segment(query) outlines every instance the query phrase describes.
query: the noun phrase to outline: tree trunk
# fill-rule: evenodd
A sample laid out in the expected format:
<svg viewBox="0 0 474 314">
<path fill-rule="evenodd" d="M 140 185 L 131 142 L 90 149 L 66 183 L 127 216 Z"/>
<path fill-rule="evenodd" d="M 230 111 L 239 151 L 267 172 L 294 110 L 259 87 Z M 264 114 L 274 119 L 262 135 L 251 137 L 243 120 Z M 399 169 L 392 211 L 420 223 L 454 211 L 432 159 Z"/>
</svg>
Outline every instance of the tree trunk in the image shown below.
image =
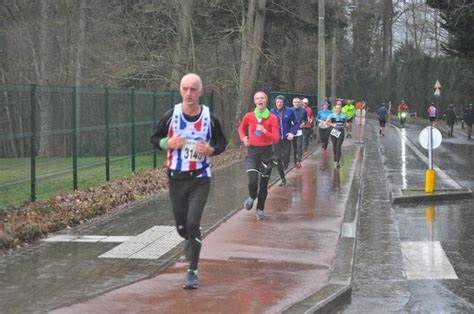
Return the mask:
<svg viewBox="0 0 474 314">
<path fill-rule="evenodd" d="M 386 76 L 389 74 L 390 64 L 390 45 L 392 33 L 392 17 L 393 7 L 392 0 L 384 0 L 383 5 L 383 75 Z"/>
<path fill-rule="evenodd" d="M 331 74 L 331 103 L 335 105 L 335 99 L 337 98 L 336 94 L 337 84 L 337 38 L 338 32 L 336 27 L 334 27 L 333 30 L 332 47 Z M 318 109 L 321 105 L 322 104 L 318 104 Z"/>
<path fill-rule="evenodd" d="M 416 13 L 415 8 L 415 4 L 411 4 L 412 17 L 413 29 L 413 38 L 416 49 L 419 50 L 418 33 L 417 26 Z"/>
<path fill-rule="evenodd" d="M 8 131 L 10 134 L 14 134 L 14 120 L 11 115 L 10 111 L 10 107 L 8 93 L 6 89 L 2 93 L 5 113 L 7 120 Z M 2 84 L 6 85 L 7 83 L 6 73 L 8 73 L 8 63 L 6 62 L 7 58 L 7 51 L 3 45 L 0 49 L 0 67 L 1 75 L 2 81 L 1 79 Z M 12 151 L 10 155 L 6 143 L 5 144 L 5 156 L 19 157 L 17 151 L 16 143 L 12 136 L 9 141 Z M 6 43 L 6 37 L 4 32 L 0 32 L 0 42 Z M 3 20 L 0 24 L 2 28 L 6 26 L 6 24 Z M 0 130 L 3 131 L 1 127 L 0 125 Z M 3 123 L 5 122 L 1 121 Z"/>
<path fill-rule="evenodd" d="M 5 89 L 2 94 L 3 94 L 4 101 L 3 99 L 4 107 L 4 108 L 7 120 L 8 130 L 10 134 L 14 134 L 15 132 L 14 123 L 14 119 L 12 119 L 12 115 L 11 114 L 9 104 L 8 93 Z M 10 144 L 12 151 L 11 155 L 8 153 L 8 149 L 5 153 L 5 156 L 18 157 L 19 157 L 15 141 L 13 137 L 11 137 L 10 140 Z M 7 81 L 6 80 L 5 73 L 7 73 L 5 69 L 5 64 L 2 64 L 2 83 L 6 85 Z"/>
<path fill-rule="evenodd" d="M 391 97 L 391 84 L 392 86 L 390 68 L 391 70 L 391 54 L 392 32 L 393 6 L 392 0 L 384 0 L 383 5 L 383 28 L 382 51 L 382 74 L 384 84 L 383 89 L 383 98 L 389 101 Z"/>
<path fill-rule="evenodd" d="M 193 0 L 175 0 L 175 4 L 177 15 L 177 25 L 178 37 L 176 41 L 176 49 L 174 55 L 173 65 L 170 82 L 171 87 L 175 88 L 179 86 L 180 80 L 182 75 L 190 71 L 195 72 L 196 70 L 196 64 L 194 46 L 192 19 L 193 11 Z"/>
<path fill-rule="evenodd" d="M 87 0 L 79 0 L 79 30 L 77 42 L 76 53 L 76 63 L 75 84 L 76 88 L 80 88 L 83 84 L 83 68 L 85 59 L 86 37 L 86 10 L 88 5 Z M 81 93 L 77 89 L 76 96 L 76 117 L 77 121 L 76 124 L 78 130 L 81 126 Z M 81 151 L 81 134 L 78 132 L 77 141 L 78 155 Z"/>
<path fill-rule="evenodd" d="M 252 97 L 255 87 L 264 35 L 266 0 L 250 0 L 248 5 L 247 14 L 243 16 L 243 20 L 241 32 L 242 43 L 241 50 L 241 64 L 239 76 L 239 84 L 236 111 L 236 115 L 234 121 L 234 128 L 242 118 L 243 114 L 249 110 L 252 106 Z"/>
<path fill-rule="evenodd" d="M 299 54 L 298 43 L 300 42 L 298 33 L 296 32 L 291 36 L 285 36 L 286 50 L 287 50 L 286 57 L 288 61 L 286 80 L 288 89 L 294 92 L 296 89 L 296 81 L 299 59 Z M 292 100 L 287 100 L 290 101 Z"/>
<path fill-rule="evenodd" d="M 52 76 L 54 71 L 55 53 L 55 42 L 54 35 L 50 26 L 51 21 L 54 17 L 55 11 L 54 3 L 47 0 L 42 0 L 40 4 L 41 23 L 40 32 L 40 70 L 39 85 L 43 86 L 47 86 L 51 84 Z M 40 114 L 40 121 L 39 126 L 42 133 L 53 130 L 55 120 L 54 115 L 55 111 L 51 103 L 51 97 L 47 94 L 45 94 L 38 98 L 38 102 Z M 44 134 L 39 137 L 39 156 L 53 156 L 58 149 L 55 144 L 54 138 Z"/>
</svg>

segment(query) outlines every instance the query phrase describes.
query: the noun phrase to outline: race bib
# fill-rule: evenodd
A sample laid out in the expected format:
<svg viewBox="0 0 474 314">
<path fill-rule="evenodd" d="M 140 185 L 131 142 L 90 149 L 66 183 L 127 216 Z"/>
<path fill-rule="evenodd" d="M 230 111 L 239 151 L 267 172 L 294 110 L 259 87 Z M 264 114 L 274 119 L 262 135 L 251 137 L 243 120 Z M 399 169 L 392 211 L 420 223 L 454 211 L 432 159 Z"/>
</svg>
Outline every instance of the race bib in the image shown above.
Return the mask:
<svg viewBox="0 0 474 314">
<path fill-rule="evenodd" d="M 339 138 L 342 132 L 334 128 L 333 128 L 330 133 L 330 134 L 336 138 Z"/>
<path fill-rule="evenodd" d="M 198 142 L 199 141 L 191 140 L 187 139 L 185 144 L 182 149 L 182 159 L 186 161 L 193 161 L 197 162 L 197 161 L 201 162 L 204 161 L 205 157 L 204 155 L 200 155 L 196 153 L 196 149 L 195 147 Z"/>
<path fill-rule="evenodd" d="M 296 136 L 301 136 L 303 133 L 301 129 L 297 130 Z"/>
</svg>

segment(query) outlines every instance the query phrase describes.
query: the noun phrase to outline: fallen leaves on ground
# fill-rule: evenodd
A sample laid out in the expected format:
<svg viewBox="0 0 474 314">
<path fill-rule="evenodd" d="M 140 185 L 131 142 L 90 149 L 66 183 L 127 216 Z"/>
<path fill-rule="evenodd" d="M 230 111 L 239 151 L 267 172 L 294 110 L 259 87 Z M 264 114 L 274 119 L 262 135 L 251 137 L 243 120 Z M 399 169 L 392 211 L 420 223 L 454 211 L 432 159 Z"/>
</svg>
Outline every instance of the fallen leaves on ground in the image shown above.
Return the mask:
<svg viewBox="0 0 474 314">
<path fill-rule="evenodd" d="M 148 197 L 154 194 L 166 191 L 168 187 L 168 183 L 165 164 L 162 167 L 131 175 L 108 182 L 96 187 L 91 187 L 68 194 L 60 194 L 43 201 L 31 202 L 17 208 L 5 210 L 0 217 L 0 248 L 5 253 L 12 249 L 34 241 L 50 233 L 69 227 L 84 223 L 90 219 L 111 212 L 120 205 Z M 227 149 L 223 154 L 211 158 L 211 164 L 214 170 L 218 170 L 243 159 L 245 155 L 245 149 L 239 148 Z"/>
</svg>

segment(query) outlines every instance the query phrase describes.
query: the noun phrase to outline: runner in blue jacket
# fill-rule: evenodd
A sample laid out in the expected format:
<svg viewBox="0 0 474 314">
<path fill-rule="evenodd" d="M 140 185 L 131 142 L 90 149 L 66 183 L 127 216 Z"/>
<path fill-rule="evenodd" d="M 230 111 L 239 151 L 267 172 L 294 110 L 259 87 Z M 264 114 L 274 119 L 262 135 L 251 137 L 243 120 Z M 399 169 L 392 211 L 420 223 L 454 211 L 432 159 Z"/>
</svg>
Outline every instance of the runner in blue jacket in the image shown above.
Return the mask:
<svg viewBox="0 0 474 314">
<path fill-rule="evenodd" d="M 330 127 L 327 123 L 326 125 L 326 120 L 328 117 L 332 112 L 328 108 L 328 103 L 324 101 L 323 101 L 321 105 L 322 105 L 322 110 L 319 111 L 316 118 L 317 124 L 318 122 L 320 139 L 322 143 L 322 147 L 325 151 L 327 148 L 329 139 Z"/>
<path fill-rule="evenodd" d="M 280 187 L 286 184 L 285 172 L 284 171 L 288 166 L 290 160 L 291 148 L 291 142 L 298 129 L 298 125 L 294 111 L 290 108 L 284 105 L 284 96 L 280 95 L 275 98 L 275 108 L 271 109 L 271 113 L 276 116 L 278 120 L 280 139 L 279 143 L 273 145 L 275 159 L 278 161 L 277 167 L 281 180 Z"/>
</svg>

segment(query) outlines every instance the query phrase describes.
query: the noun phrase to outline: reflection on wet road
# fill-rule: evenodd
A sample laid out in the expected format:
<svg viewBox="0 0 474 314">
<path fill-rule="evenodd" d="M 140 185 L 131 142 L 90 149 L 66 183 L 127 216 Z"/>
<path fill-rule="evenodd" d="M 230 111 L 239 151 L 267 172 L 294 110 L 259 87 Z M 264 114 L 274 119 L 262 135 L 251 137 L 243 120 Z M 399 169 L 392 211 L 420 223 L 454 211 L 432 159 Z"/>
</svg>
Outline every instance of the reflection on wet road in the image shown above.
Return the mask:
<svg viewBox="0 0 474 314">
<path fill-rule="evenodd" d="M 401 160 L 401 167 L 402 185 L 402 189 L 407 189 L 407 180 L 406 161 L 407 163 L 406 154 L 406 146 L 407 144 L 405 139 L 406 133 L 404 128 L 400 131 L 402 132 L 401 143 L 401 152 L 400 156 Z"/>
<path fill-rule="evenodd" d="M 350 313 L 407 311 L 438 312 L 474 312 L 474 227 L 473 199 L 427 204 L 414 204 L 403 206 L 393 206 L 387 202 L 387 190 L 394 185 L 403 188 L 423 187 L 426 164 L 413 152 L 411 145 L 426 155 L 426 151 L 418 143 L 418 134 L 423 128 L 411 125 L 399 131 L 388 127 L 385 138 L 377 135 L 373 126 L 368 133 L 367 158 L 361 211 L 358 234 L 356 263 L 354 268 L 352 304 L 341 307 L 338 311 Z M 474 185 L 473 142 L 468 143 L 465 139 L 457 138 L 444 139 L 440 147 L 434 151 L 434 163 L 450 177 L 462 185 L 472 188 Z M 378 173 L 374 167 L 378 167 L 377 156 L 381 152 L 383 174 Z M 436 188 L 442 188 L 448 185 L 448 181 L 441 177 Z M 383 175 L 385 180 L 373 179 L 379 175 Z"/>
</svg>

